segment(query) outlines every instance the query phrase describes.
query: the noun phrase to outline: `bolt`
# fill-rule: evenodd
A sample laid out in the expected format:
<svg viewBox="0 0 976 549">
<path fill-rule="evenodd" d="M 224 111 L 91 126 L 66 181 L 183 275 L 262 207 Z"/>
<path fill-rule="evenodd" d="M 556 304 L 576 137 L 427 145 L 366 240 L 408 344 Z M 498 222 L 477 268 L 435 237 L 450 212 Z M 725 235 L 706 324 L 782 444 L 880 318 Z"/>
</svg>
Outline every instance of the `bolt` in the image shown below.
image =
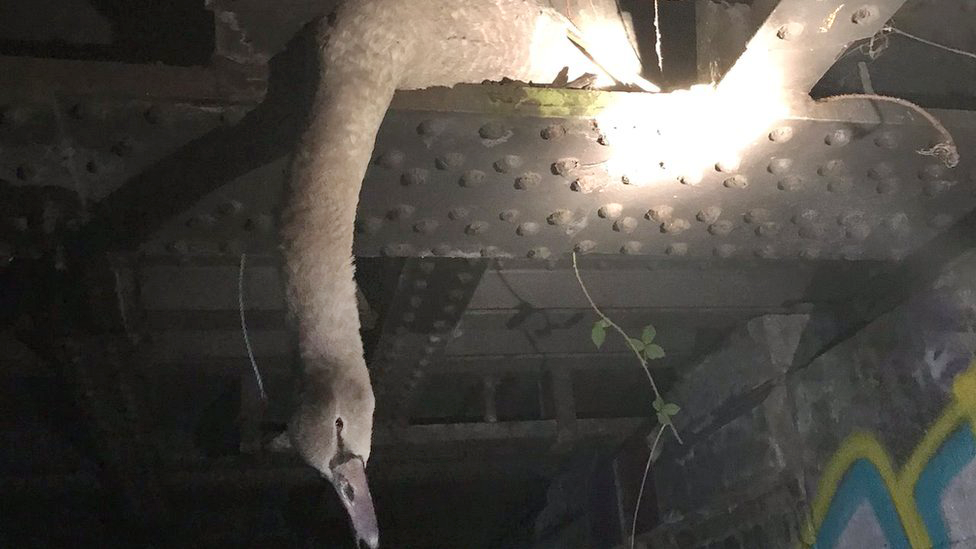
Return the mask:
<svg viewBox="0 0 976 549">
<path fill-rule="evenodd" d="M 847 167 L 843 160 L 834 159 L 836 160 L 830 160 L 818 168 L 818 175 L 826 177 L 847 173 Z"/>
<path fill-rule="evenodd" d="M 449 218 L 454 221 L 466 219 L 470 214 L 469 210 L 465 208 L 461 207 L 456 207 L 449 210 L 448 215 Z"/>
<path fill-rule="evenodd" d="M 768 172 L 775 175 L 783 175 L 789 172 L 793 165 L 793 160 L 789 158 L 773 158 L 767 168 Z"/>
<path fill-rule="evenodd" d="M 748 179 L 743 175 L 735 175 L 725 180 L 723 184 L 726 188 L 741 189 L 748 187 L 749 183 Z"/>
<path fill-rule="evenodd" d="M 672 243 L 666 248 L 665 252 L 667 255 L 678 256 L 683 256 L 687 255 L 688 251 L 688 245 L 685 243 Z"/>
<path fill-rule="evenodd" d="M 484 183 L 486 175 L 485 172 L 478 170 L 470 170 L 464 173 L 459 180 L 459 184 L 464 187 L 469 188 L 479 187 Z"/>
<path fill-rule="evenodd" d="M 676 218 L 662 223 L 660 229 L 662 233 L 671 234 L 679 234 L 690 228 L 690 224 L 686 219 Z"/>
<path fill-rule="evenodd" d="M 387 218 L 392 221 L 408 219 L 415 213 L 416 208 L 410 205 L 405 204 L 401 204 L 396 206 L 387 213 Z"/>
<path fill-rule="evenodd" d="M 548 140 L 552 140 L 560 138 L 567 134 L 567 130 L 563 125 L 559 124 L 556 124 L 545 127 L 540 133 L 542 139 Z"/>
<path fill-rule="evenodd" d="M 499 219 L 507 222 L 512 223 L 516 222 L 520 214 L 519 210 L 511 209 L 502 211 L 499 215 Z"/>
<path fill-rule="evenodd" d="M 673 218 L 674 208 L 668 205 L 662 205 L 651 208 L 644 214 L 646 219 L 662 223 Z"/>
<path fill-rule="evenodd" d="M 506 155 L 495 162 L 494 165 L 495 170 L 500 173 L 507 173 L 522 166 L 523 160 L 520 156 L 514 155 Z"/>
<path fill-rule="evenodd" d="M 839 129 L 828 133 L 824 140 L 828 146 L 842 147 L 848 145 L 852 138 L 852 131 L 845 129 Z"/>
<path fill-rule="evenodd" d="M 771 237 L 775 236 L 779 233 L 780 229 L 780 224 L 775 222 L 763 222 L 758 225 L 755 230 L 756 235 L 760 237 Z"/>
<path fill-rule="evenodd" d="M 804 25 L 796 22 L 790 22 L 780 27 L 777 32 L 777 37 L 782 40 L 789 41 L 798 38 L 803 33 Z"/>
<path fill-rule="evenodd" d="M 507 128 L 501 123 L 496 121 L 494 122 L 489 122 L 481 127 L 478 132 L 481 138 L 487 140 L 497 140 L 503 138 L 508 132 Z"/>
<path fill-rule="evenodd" d="M 490 227 L 488 223 L 481 221 L 475 221 L 468 225 L 465 229 L 465 233 L 470 236 L 474 236 L 481 235 L 487 232 Z"/>
<path fill-rule="evenodd" d="M 515 179 L 515 189 L 524 190 L 538 186 L 542 179 L 540 174 L 532 172 L 526 172 Z"/>
<path fill-rule="evenodd" d="M 631 217 L 625 217 L 614 222 L 612 229 L 617 232 L 621 232 L 627 234 L 631 233 L 638 227 L 638 222 L 635 218 Z"/>
<path fill-rule="evenodd" d="M 802 185 L 802 179 L 798 176 L 787 176 L 778 182 L 777 188 L 783 191 L 796 191 L 800 189 Z"/>
<path fill-rule="evenodd" d="M 730 234 L 734 228 L 734 224 L 728 220 L 721 220 L 709 225 L 708 230 L 709 233 L 715 236 L 726 236 Z"/>
<path fill-rule="evenodd" d="M 897 136 L 892 132 L 888 131 L 882 133 L 875 138 L 874 142 L 877 147 L 890 150 L 897 149 L 899 144 Z"/>
<path fill-rule="evenodd" d="M 692 186 L 696 186 L 700 184 L 703 179 L 702 175 L 700 173 L 696 174 L 685 174 L 678 177 L 679 182 L 685 185 Z"/>
<path fill-rule="evenodd" d="M 551 167 L 552 173 L 555 175 L 559 175 L 567 178 L 571 178 L 574 171 L 578 169 L 580 165 L 580 161 L 575 158 L 562 158 L 553 163 Z"/>
<path fill-rule="evenodd" d="M 732 173 L 738 171 L 741 165 L 741 159 L 737 157 L 731 157 L 722 160 L 715 164 L 715 169 L 720 172 L 727 173 Z"/>
<path fill-rule="evenodd" d="M 388 169 L 397 169 L 402 165 L 405 159 L 405 154 L 401 151 L 394 149 L 381 154 L 377 160 L 377 164 Z"/>
<path fill-rule="evenodd" d="M 574 251 L 583 254 L 588 253 L 595 249 L 597 245 L 597 243 L 591 240 L 582 240 L 574 245 Z"/>
<path fill-rule="evenodd" d="M 723 210 L 717 206 L 711 206 L 703 209 L 696 214 L 696 219 L 700 222 L 708 224 L 713 224 L 718 220 Z"/>
<path fill-rule="evenodd" d="M 534 235 L 538 233 L 540 228 L 538 224 L 533 222 L 523 222 L 517 227 L 516 232 L 519 236 L 529 236 Z"/>
<path fill-rule="evenodd" d="M 551 225 L 567 225 L 573 221 L 573 214 L 570 210 L 560 209 L 551 213 L 547 218 L 547 222 Z"/>
<path fill-rule="evenodd" d="M 622 213 L 623 205 L 618 203 L 611 203 L 601 206 L 598 210 L 598 216 L 604 219 L 617 219 Z"/>
<path fill-rule="evenodd" d="M 794 131 L 792 127 L 788 126 L 782 126 L 771 131 L 768 137 L 770 141 L 777 143 L 784 143 L 790 141 L 794 135 Z"/>
<path fill-rule="evenodd" d="M 768 209 L 760 208 L 756 208 L 748 211 L 743 217 L 744 221 L 747 223 L 760 223 L 767 220 L 771 215 Z"/>
<path fill-rule="evenodd" d="M 455 152 L 451 153 L 448 153 L 435 159 L 435 165 L 438 170 L 456 170 L 461 168 L 465 162 L 465 158 L 463 154 Z"/>
<path fill-rule="evenodd" d="M 406 186 L 419 185 L 426 183 L 429 174 L 428 170 L 421 168 L 414 168 L 402 174 L 400 180 L 402 185 Z"/>
<path fill-rule="evenodd" d="M 620 253 L 627 255 L 636 255 L 640 253 L 642 248 L 641 242 L 635 241 L 626 241 L 620 249 Z"/>
<path fill-rule="evenodd" d="M 434 232 L 438 228 L 439 224 L 436 220 L 430 219 L 423 219 L 414 224 L 413 228 L 415 232 L 422 234 L 430 234 Z"/>
<path fill-rule="evenodd" d="M 550 250 L 546 247 L 539 247 L 531 249 L 527 254 L 527 257 L 534 259 L 548 259 L 551 254 Z"/>
<path fill-rule="evenodd" d="M 867 5 L 856 10 L 853 14 L 851 18 L 852 23 L 860 25 L 863 24 L 869 24 L 879 16 L 879 11 L 875 6 Z"/>
</svg>

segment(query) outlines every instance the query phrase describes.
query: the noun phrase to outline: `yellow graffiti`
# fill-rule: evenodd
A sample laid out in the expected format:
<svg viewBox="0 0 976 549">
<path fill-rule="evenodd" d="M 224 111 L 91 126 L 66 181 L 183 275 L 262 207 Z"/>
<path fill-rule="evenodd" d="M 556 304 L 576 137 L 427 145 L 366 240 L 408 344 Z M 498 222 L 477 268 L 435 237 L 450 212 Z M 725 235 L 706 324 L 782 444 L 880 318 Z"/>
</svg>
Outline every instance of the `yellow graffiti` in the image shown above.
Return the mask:
<svg viewBox="0 0 976 549">
<path fill-rule="evenodd" d="M 849 436 L 832 458 L 822 475 L 812 509 L 812 527 L 805 530 L 812 533 L 819 531 L 837 491 L 847 471 L 859 460 L 866 460 L 874 465 L 881 476 L 891 497 L 909 542 L 913 548 L 919 549 L 931 547 L 932 543 L 918 511 L 914 496 L 915 487 L 925 467 L 950 435 L 956 431 L 961 424 L 968 421 L 976 436 L 976 360 L 968 370 L 957 377 L 953 385 L 953 399 L 943 413 L 930 427 L 900 471 L 896 473 L 891 457 L 875 436 L 867 433 L 856 433 Z M 811 545 L 814 541 L 810 539 L 803 542 Z"/>
</svg>

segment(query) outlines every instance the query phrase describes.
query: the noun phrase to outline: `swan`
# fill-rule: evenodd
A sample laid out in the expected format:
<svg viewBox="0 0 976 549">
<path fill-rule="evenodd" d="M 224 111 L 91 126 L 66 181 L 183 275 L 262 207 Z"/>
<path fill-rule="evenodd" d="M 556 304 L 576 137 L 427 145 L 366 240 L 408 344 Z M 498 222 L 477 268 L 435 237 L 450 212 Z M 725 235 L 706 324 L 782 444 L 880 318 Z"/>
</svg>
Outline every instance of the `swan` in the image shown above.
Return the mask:
<svg viewBox="0 0 976 549">
<path fill-rule="evenodd" d="M 317 38 L 320 72 L 308 124 L 292 162 L 289 200 L 283 216 L 282 233 L 287 302 L 299 332 L 299 352 L 304 374 L 298 406 L 289 424 L 289 438 L 301 457 L 332 483 L 347 511 L 359 543 L 375 549 L 379 543 L 378 527 L 364 469 L 370 456 L 374 401 L 359 331 L 353 256 L 354 224 L 361 184 L 372 156 L 376 135 L 396 90 L 500 80 L 505 77 L 521 81 L 550 82 L 565 67 L 571 67 L 576 75 L 600 71 L 566 36 L 571 25 L 561 14 L 534 0 L 348 0 L 320 23 Z"/>
</svg>

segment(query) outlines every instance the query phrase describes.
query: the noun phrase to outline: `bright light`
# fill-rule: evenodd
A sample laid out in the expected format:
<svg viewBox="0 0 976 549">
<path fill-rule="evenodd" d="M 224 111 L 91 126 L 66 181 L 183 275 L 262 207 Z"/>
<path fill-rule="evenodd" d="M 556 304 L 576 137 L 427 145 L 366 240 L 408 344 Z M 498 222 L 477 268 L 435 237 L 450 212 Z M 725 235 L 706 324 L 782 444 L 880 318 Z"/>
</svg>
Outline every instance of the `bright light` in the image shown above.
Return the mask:
<svg viewBox="0 0 976 549">
<path fill-rule="evenodd" d="M 618 94 L 613 104 L 596 116 L 600 129 L 607 135 L 613 156 L 607 162 L 608 173 L 615 178 L 625 176 L 634 184 L 645 184 L 681 179 L 690 184 L 696 184 L 707 170 L 714 170 L 718 164 L 726 171 L 734 172 L 749 144 L 767 132 L 772 123 L 788 114 L 789 109 L 780 84 L 782 75 L 766 57 L 750 51 L 719 86 L 704 85 L 666 94 Z"/>
</svg>

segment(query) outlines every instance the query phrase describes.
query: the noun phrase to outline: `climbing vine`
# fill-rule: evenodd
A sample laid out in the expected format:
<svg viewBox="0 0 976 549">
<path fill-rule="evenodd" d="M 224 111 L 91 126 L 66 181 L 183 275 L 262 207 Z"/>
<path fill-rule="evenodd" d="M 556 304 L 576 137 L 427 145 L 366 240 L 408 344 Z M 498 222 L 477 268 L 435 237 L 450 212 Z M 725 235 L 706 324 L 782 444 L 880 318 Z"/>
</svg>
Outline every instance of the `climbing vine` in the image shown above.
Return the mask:
<svg viewBox="0 0 976 549">
<path fill-rule="evenodd" d="M 630 539 L 631 549 L 635 546 L 637 518 L 650 466 L 656 457 L 658 445 L 665 430 L 669 428 L 678 442 L 684 444 L 673 423 L 673 417 L 681 410 L 677 404 L 666 401 L 655 381 L 648 365 L 649 361 L 662 359 L 666 356 L 665 349 L 655 342 L 657 334 L 656 328 L 650 324 L 643 327 L 640 338 L 631 337 L 627 332 L 612 320 L 597 306 L 583 281 L 578 267 L 577 256 L 573 252 L 572 257 L 574 273 L 581 290 L 592 309 L 598 317 L 591 330 L 591 340 L 598 349 L 602 347 L 607 338 L 607 330 L 612 329 L 619 334 L 636 357 L 646 375 L 654 394 L 652 405 L 659 425 L 653 438 L 649 435 L 647 439 L 650 451 L 641 482 L 635 506 Z"/>
</svg>

